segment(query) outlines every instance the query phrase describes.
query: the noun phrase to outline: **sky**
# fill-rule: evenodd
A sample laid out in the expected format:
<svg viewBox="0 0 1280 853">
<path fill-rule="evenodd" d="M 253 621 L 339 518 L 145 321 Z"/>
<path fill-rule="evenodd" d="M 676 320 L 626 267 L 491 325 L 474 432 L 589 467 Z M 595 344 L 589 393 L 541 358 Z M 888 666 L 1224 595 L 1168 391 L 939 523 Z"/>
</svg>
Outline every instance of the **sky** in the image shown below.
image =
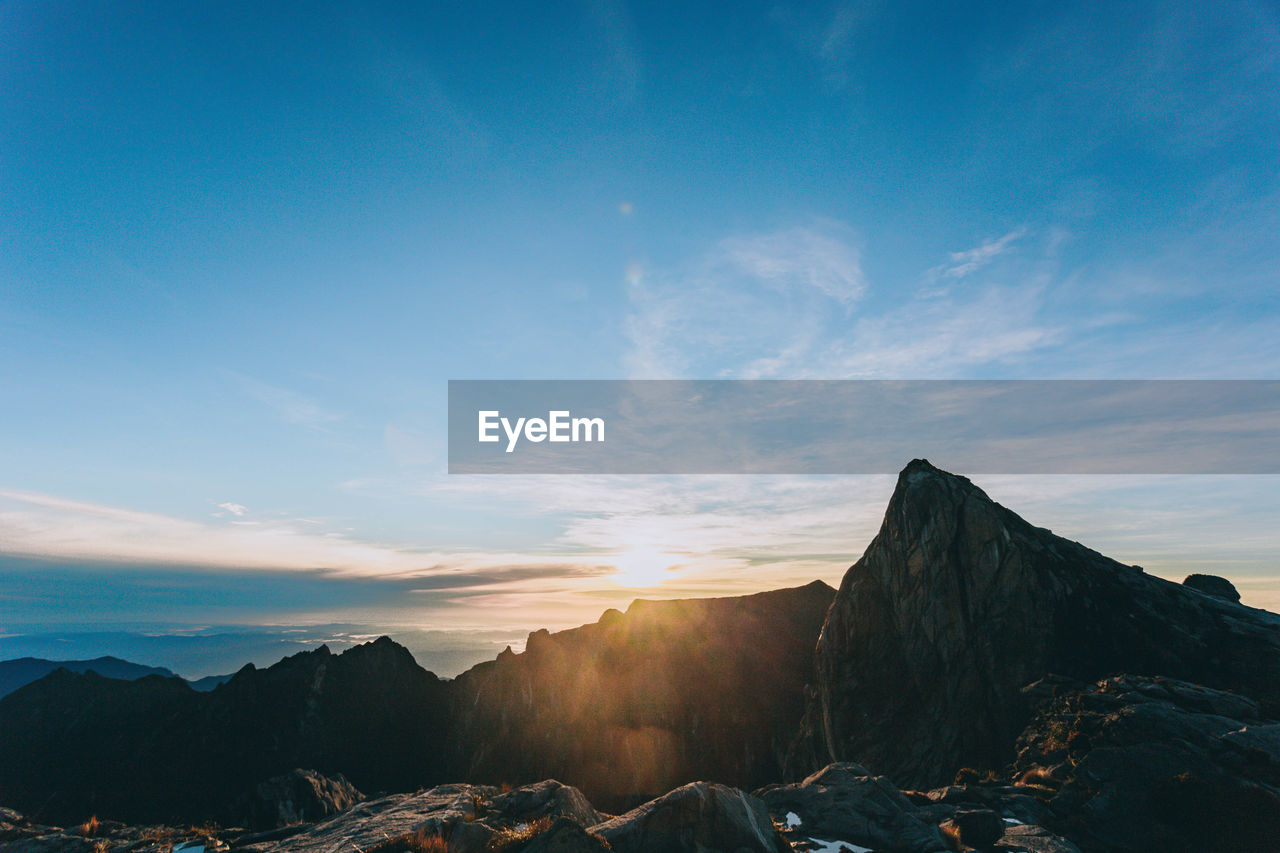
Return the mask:
<svg viewBox="0 0 1280 853">
<path fill-rule="evenodd" d="M 228 643 L 222 659 L 155 644 L 153 662 L 195 677 L 277 657 L 282 636 L 350 642 L 373 632 L 417 637 L 420 661 L 468 636 L 477 661 L 535 628 L 578 625 L 634 598 L 737 593 L 841 577 L 877 530 L 893 477 L 472 477 L 446 474 L 446 382 L 451 379 L 799 378 L 1272 379 L 1280 374 L 1280 14 L 1274 3 L 465 3 L 13 2 L 0 11 L 0 657 L 135 648 L 139 637 L 270 636 L 258 647 Z M 1251 605 L 1280 608 L 1280 480 L 1273 476 L 1009 477 L 962 471 L 1027 519 L 1170 579 L 1201 570 L 1231 577 Z M 435 659 L 443 674 L 461 668 L 457 655 Z"/>
</svg>

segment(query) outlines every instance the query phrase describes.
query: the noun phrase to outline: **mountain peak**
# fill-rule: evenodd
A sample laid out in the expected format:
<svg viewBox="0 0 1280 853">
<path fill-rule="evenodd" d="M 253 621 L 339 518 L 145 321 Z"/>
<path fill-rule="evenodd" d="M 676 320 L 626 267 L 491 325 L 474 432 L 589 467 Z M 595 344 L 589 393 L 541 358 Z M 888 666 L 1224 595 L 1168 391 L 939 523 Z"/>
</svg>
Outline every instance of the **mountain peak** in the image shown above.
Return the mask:
<svg viewBox="0 0 1280 853">
<path fill-rule="evenodd" d="M 1149 576 L 1029 522 L 997 503 L 971 481 L 916 458 L 902 470 L 878 535 L 844 578 L 817 645 L 818 691 L 813 712 L 817 759 L 857 761 L 906 785 L 944 783 L 960 766 L 991 767 L 1000 764 L 1028 716 L 1019 688 L 1052 672 L 1090 681 L 1116 671 L 1167 675 L 1280 700 L 1280 618 Z"/>
</svg>

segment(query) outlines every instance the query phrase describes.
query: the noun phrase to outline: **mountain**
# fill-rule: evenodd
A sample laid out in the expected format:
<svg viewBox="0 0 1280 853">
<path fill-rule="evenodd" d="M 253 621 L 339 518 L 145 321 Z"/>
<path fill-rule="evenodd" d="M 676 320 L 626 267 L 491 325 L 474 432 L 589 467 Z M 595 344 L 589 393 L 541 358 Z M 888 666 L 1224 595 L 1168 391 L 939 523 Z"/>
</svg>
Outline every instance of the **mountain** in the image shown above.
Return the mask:
<svg viewBox="0 0 1280 853">
<path fill-rule="evenodd" d="M 0 853 L 167 853 L 157 827 L 42 828 L 38 821 L 78 823 L 88 817 L 249 827 L 304 820 L 316 825 L 230 832 L 233 847 L 257 853 L 318 853 L 358 842 L 380 853 L 447 848 L 458 851 L 635 850 L 833 849 L 838 840 L 863 849 L 934 853 L 944 844 L 955 849 L 1112 853 L 1274 852 L 1280 816 L 1280 616 L 1243 606 L 1229 581 L 1198 573 L 1175 585 L 1027 523 L 969 481 L 916 459 L 901 473 L 878 534 L 835 591 L 822 583 L 734 598 L 636 602 L 577 629 L 530 634 L 524 653 L 509 650 L 447 682 L 420 668 L 408 651 L 385 637 L 334 656 L 325 646 L 261 670 L 249 665 L 208 694 L 161 674 L 127 681 L 58 669 L 0 699 L 0 804 L 30 812 L 30 820 L 0 808 Z"/>
<path fill-rule="evenodd" d="M 92 671 L 77 675 L 62 668 L 0 700 L 0 802 L 54 821 L 77 821 L 92 813 L 133 821 L 172 821 L 235 820 L 228 810 L 258 783 L 302 766 L 343 775 L 362 791 L 407 790 L 443 779 L 448 707 L 444 682 L 416 665 L 408 651 L 385 638 L 332 655 L 327 647 L 298 654 L 262 671 L 249 664 L 212 692 L 199 694 L 181 679 L 152 675 L 132 681 L 103 678 Z"/>
<path fill-rule="evenodd" d="M 812 678 L 814 645 L 835 590 L 818 580 L 806 586 L 739 597 L 669 601 L 636 600 L 624 613 L 611 609 L 596 623 L 553 634 L 544 630 L 532 633 L 522 654 L 507 652 L 460 675 L 453 684 L 454 732 L 452 747 L 463 779 L 521 784 L 550 776 L 578 786 L 589 798 L 611 809 L 634 805 L 695 778 L 754 787 L 777 778 L 786 749 L 805 709 L 804 687 Z"/>
<path fill-rule="evenodd" d="M 233 674 L 207 676 L 197 679 L 190 680 L 188 682 L 193 689 L 200 692 L 206 692 L 211 691 L 220 685 L 230 680 L 233 676 Z"/>
<path fill-rule="evenodd" d="M 532 634 L 522 655 L 508 651 L 447 683 L 417 666 L 408 650 L 384 637 L 334 656 L 327 648 L 296 654 L 262 671 L 249 664 L 211 692 L 200 694 L 179 678 L 153 675 L 129 682 L 59 669 L 0 700 L 0 802 L 53 821 L 80 821 L 90 813 L 132 821 L 240 821 L 235 805 L 260 782 L 301 767 L 344 777 L 361 792 L 405 791 L 455 777 L 516 783 L 558 776 L 600 796 L 606 805 L 635 804 L 696 777 L 748 786 L 773 780 L 805 707 L 804 685 L 813 679 L 813 645 L 835 590 L 817 581 L 809 586 L 734 598 L 634 602 L 625 614 L 610 610 L 596 623 L 553 634 L 543 630 Z"/>
<path fill-rule="evenodd" d="M 1280 700 L 1280 616 L 1238 604 L 1215 583 L 1180 585 L 1154 577 L 1031 524 L 995 502 L 970 481 L 916 459 L 901 472 L 879 533 L 842 581 L 816 647 L 817 683 L 788 769 L 793 778 L 834 760 L 854 760 L 906 787 L 923 787 L 948 781 L 962 767 L 997 768 L 1013 760 L 1016 737 L 1032 717 L 1021 688 L 1052 673 L 1088 682 L 1117 672 L 1165 676 L 1236 692 L 1253 699 L 1274 718 Z"/>
<path fill-rule="evenodd" d="M 105 656 L 90 660 L 61 661 L 29 657 L 0 661 L 0 698 L 60 668 L 76 673 L 93 672 L 106 678 L 126 680 L 136 680 L 152 674 L 172 679 L 179 676 L 166 668 L 146 666 L 110 656 Z M 202 677 L 188 682 L 194 690 L 202 692 L 210 691 L 233 677 L 229 674 Z"/>
<path fill-rule="evenodd" d="M 159 675 L 165 677 L 177 677 L 168 669 L 141 665 L 109 656 L 89 660 L 57 661 L 29 657 L 0 661 L 0 698 L 22 686 L 41 678 L 59 668 L 64 668 L 72 672 L 80 673 L 91 671 L 108 678 L 128 680 L 134 680 L 150 675 Z"/>
</svg>

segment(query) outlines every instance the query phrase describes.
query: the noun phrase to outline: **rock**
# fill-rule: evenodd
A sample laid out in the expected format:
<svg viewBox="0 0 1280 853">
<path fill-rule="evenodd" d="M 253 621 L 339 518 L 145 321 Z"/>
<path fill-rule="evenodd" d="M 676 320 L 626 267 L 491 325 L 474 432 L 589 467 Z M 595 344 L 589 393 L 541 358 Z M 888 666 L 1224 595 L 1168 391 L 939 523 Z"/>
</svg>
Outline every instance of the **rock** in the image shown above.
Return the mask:
<svg viewBox="0 0 1280 853">
<path fill-rule="evenodd" d="M 256 829 L 267 829 L 301 823 L 313 823 L 343 811 L 364 798 L 340 773 L 331 778 L 312 770 L 296 769 L 288 773 L 274 777 L 256 786 L 253 796 L 247 802 L 243 819 L 246 826 Z"/>
<path fill-rule="evenodd" d="M 1280 724 L 1246 726 L 1237 731 L 1230 732 L 1222 736 L 1223 740 L 1235 746 L 1251 759 L 1259 759 L 1280 769 Z"/>
<path fill-rule="evenodd" d="M 1008 850 L 1026 851 L 1026 853 L 1081 853 L 1080 848 L 1066 839 L 1051 833 L 1039 826 L 1029 825 L 1007 825 L 999 842 L 999 846 Z"/>
<path fill-rule="evenodd" d="M 971 482 L 916 459 L 902 471 L 879 532 L 862 557 L 845 575 L 818 641 L 816 682 L 799 737 L 788 759 L 788 775 L 797 777 L 833 760 L 854 760 L 909 787 L 927 788 L 950 781 L 961 767 L 998 768 L 1012 760 L 1016 737 L 1031 717 L 1032 703 L 1020 688 L 1052 674 L 1089 683 L 1114 671 L 1168 675 L 1280 704 L 1280 617 L 1158 579 L 1032 525 L 995 502 Z"/>
<path fill-rule="evenodd" d="M 740 790 L 716 784 L 699 782 L 688 784 L 620 816 L 591 827 L 591 831 L 603 837 L 615 853 L 647 853 L 659 851 L 663 853 L 737 853 L 741 851 L 766 851 L 770 853 L 789 853 L 790 847 L 775 830 L 766 805 L 759 799 Z"/>
<path fill-rule="evenodd" d="M 400 794 L 362 801 L 345 811 L 277 843 L 243 849 L 259 853 L 329 853 L 339 850 L 367 850 L 389 839 L 419 835 L 448 837 L 455 827 L 476 821 L 484 801 L 499 793 L 495 787 L 450 784 L 413 794 Z"/>
<path fill-rule="evenodd" d="M 1014 772 L 1060 757 L 1066 771 L 1062 786 L 1050 796 L 1045 826 L 1090 851 L 1274 851 L 1280 835 L 1280 769 L 1256 743 L 1265 744 L 1277 724 L 1264 719 L 1259 705 L 1243 697 L 1172 679 L 1125 675 L 1109 678 L 1043 706 L 1019 739 L 1020 749 Z"/>
<path fill-rule="evenodd" d="M 960 841 L 967 846 L 983 850 L 988 849 L 1003 837 L 1006 825 L 1003 819 L 993 811 L 986 809 L 958 810 L 948 822 L 956 829 Z"/>
<path fill-rule="evenodd" d="M 464 821 L 453 824 L 448 841 L 449 853 L 484 853 L 498 832 L 485 823 Z"/>
<path fill-rule="evenodd" d="M 944 847 L 944 841 L 936 825 L 921 818 L 921 810 L 884 777 L 873 777 L 862 767 L 852 764 L 833 764 L 812 775 L 799 784 L 770 786 L 758 792 L 777 822 L 785 824 L 787 813 L 794 813 L 800 819 L 800 831 L 802 835 L 849 842 L 863 847 L 932 853 Z"/>
<path fill-rule="evenodd" d="M 1195 589 L 1206 594 L 1215 596 L 1234 603 L 1241 600 L 1240 594 L 1229 580 L 1218 576 L 1203 574 L 1193 574 L 1186 577 L 1182 583 L 1189 588 Z"/>
<path fill-rule="evenodd" d="M 565 817 L 582 826 L 591 826 L 602 821 L 603 817 L 578 789 L 553 780 L 546 780 L 494 796 L 482 810 L 481 815 L 486 821 L 507 825 L 523 822 L 531 822 L 544 817 Z"/>
<path fill-rule="evenodd" d="M 130 826 L 116 822 L 91 819 L 83 824 L 66 829 L 31 824 L 23 821 L 17 833 L 6 831 L 4 825 L 14 826 L 13 822 L 0 818 L 0 850 L 4 853 L 226 853 L 228 845 L 215 836 L 217 829 L 188 827 L 184 828 L 152 825 Z"/>
<path fill-rule="evenodd" d="M 521 849 L 521 853 L 607 853 L 610 849 L 599 837 L 590 833 L 581 826 L 568 818 L 560 817 L 550 827 Z"/>
<path fill-rule="evenodd" d="M 0 848 L 6 853 L 92 853 L 97 845 L 97 840 L 73 833 L 58 831 L 36 836 L 31 836 L 0 842 Z"/>
</svg>

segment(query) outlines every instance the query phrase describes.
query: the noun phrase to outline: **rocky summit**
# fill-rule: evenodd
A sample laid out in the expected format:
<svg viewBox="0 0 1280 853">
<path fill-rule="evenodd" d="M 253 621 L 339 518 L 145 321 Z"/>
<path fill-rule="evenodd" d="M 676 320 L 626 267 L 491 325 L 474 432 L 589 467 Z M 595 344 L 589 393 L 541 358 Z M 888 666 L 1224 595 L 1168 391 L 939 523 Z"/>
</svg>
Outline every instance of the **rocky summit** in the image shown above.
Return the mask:
<svg viewBox="0 0 1280 853">
<path fill-rule="evenodd" d="M 999 768 L 1014 758 L 1014 741 L 1032 714 L 1021 688 L 1052 673 L 1086 681 L 1116 673 L 1162 675 L 1238 692 L 1272 708 L 1280 701 L 1280 616 L 1237 604 L 1220 585 L 1194 581 L 1185 586 L 1158 579 L 1029 523 L 994 501 L 970 481 L 916 459 L 901 472 L 878 535 L 844 577 L 817 644 L 817 684 L 790 769 L 798 774 L 831 760 L 854 760 L 904 786 L 923 787 L 944 783 L 963 767 Z"/>
<path fill-rule="evenodd" d="M 527 782 L 549 776 L 571 780 L 607 808 L 627 808 L 693 779 L 706 778 L 750 788 L 780 778 L 784 756 L 805 709 L 805 684 L 812 680 L 814 646 L 835 590 L 818 581 L 806 586 L 739 597 L 669 601 L 636 600 L 625 612 L 609 611 L 596 623 L 553 634 L 543 631 L 532 633 L 522 655 L 507 652 L 462 674 L 452 686 L 455 705 L 453 745 L 463 778 Z"/>
<path fill-rule="evenodd" d="M 0 853 L 482 853 L 601 853 L 605 851 L 935 853 L 946 850 L 1039 853 L 1276 853 L 1280 848 L 1280 616 L 1244 606 L 1227 580 L 1198 573 L 1175 585 L 1023 521 L 968 480 L 916 460 L 901 473 L 880 531 L 836 591 L 822 583 L 734 598 L 635 603 L 578 629 L 533 632 L 522 654 L 509 650 L 452 681 L 439 680 L 386 637 L 335 656 L 323 647 L 258 671 L 250 665 L 208 694 L 157 673 L 129 681 L 58 669 L 0 699 L 0 805 L 0 845 Z"/>
</svg>

